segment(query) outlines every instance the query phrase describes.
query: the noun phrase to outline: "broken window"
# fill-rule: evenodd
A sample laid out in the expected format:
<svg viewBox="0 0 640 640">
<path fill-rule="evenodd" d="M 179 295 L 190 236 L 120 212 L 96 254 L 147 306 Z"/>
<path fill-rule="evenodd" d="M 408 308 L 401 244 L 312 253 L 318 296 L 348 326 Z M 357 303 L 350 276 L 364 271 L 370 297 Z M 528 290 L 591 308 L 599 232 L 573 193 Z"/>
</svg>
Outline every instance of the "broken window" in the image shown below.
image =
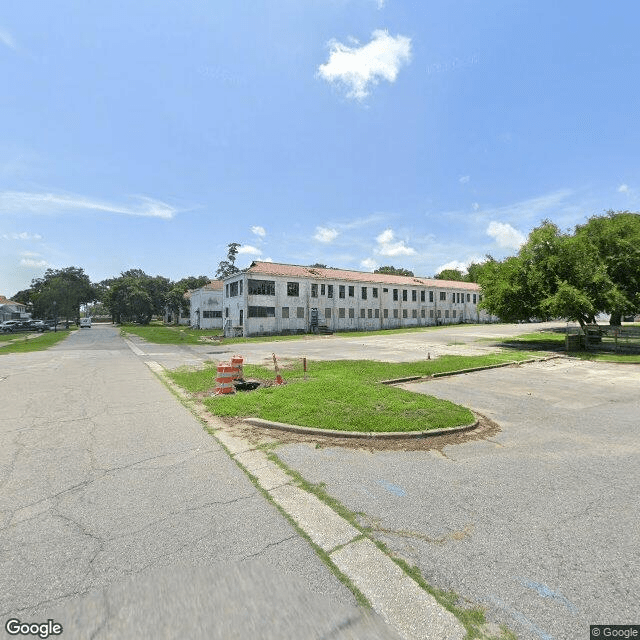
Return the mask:
<svg viewBox="0 0 640 640">
<path fill-rule="evenodd" d="M 393 299 L 394 301 L 398 301 L 398 289 L 393 289 Z"/>
<path fill-rule="evenodd" d="M 349 297 L 354 297 L 355 291 L 354 286 L 349 286 Z"/>
<path fill-rule="evenodd" d="M 311 297 L 318 297 L 318 284 L 311 284 Z"/>
<path fill-rule="evenodd" d="M 275 295 L 275 281 L 255 280 L 250 279 L 248 282 L 248 295 Z"/>
<path fill-rule="evenodd" d="M 248 318 L 260 318 L 275 317 L 275 307 L 255 306 L 249 306 L 248 311 Z"/>
<path fill-rule="evenodd" d="M 364 300 L 368 299 L 367 298 L 367 287 L 362 287 L 361 290 L 361 298 Z"/>
<path fill-rule="evenodd" d="M 417 301 L 417 292 L 416 290 L 412 290 L 412 301 L 415 302 Z"/>
<path fill-rule="evenodd" d="M 343 285 L 339 285 L 339 298 L 345 298 L 345 286 Z"/>
<path fill-rule="evenodd" d="M 339 318 L 345 318 L 345 308 L 339 308 Z"/>
<path fill-rule="evenodd" d="M 287 285 L 287 296 L 296 297 L 300 296 L 299 295 L 299 283 L 297 282 L 288 282 Z"/>
<path fill-rule="evenodd" d="M 378 288 L 374 287 L 372 289 L 372 297 L 374 298 L 378 298 Z"/>
<path fill-rule="evenodd" d="M 333 285 L 328 285 L 327 288 L 327 297 L 332 298 L 333 298 Z"/>
<path fill-rule="evenodd" d="M 408 297 L 407 296 L 407 290 L 403 290 L 402 295 L 402 299 L 403 301 L 407 301 Z"/>
</svg>

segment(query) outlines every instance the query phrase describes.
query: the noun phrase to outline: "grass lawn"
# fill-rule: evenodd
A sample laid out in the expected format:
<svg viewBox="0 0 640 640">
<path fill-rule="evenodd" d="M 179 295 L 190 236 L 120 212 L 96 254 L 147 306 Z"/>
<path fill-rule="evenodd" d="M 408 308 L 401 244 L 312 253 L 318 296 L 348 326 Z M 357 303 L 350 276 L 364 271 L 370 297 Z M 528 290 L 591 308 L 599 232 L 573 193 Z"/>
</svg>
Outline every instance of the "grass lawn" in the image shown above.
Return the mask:
<svg viewBox="0 0 640 640">
<path fill-rule="evenodd" d="M 27 335 L 33 334 L 22 334 L 17 337 L 13 334 L 12 338 L 16 341 L 7 343 L 4 340 L 0 343 L 6 346 L 0 346 L 0 355 L 8 353 L 25 352 L 44 350 L 66 338 L 72 330 L 59 330 L 56 332 L 51 331 L 37 335 L 39 336 L 27 339 Z"/>
<path fill-rule="evenodd" d="M 402 432 L 454 427 L 472 423 L 474 419 L 472 412 L 465 408 L 447 401 L 380 384 L 379 380 L 446 372 L 528 358 L 530 354 L 499 353 L 480 356 L 448 356 L 433 360 L 410 363 L 384 363 L 368 361 L 333 361 L 308 363 L 307 381 L 303 379 L 302 363 L 298 362 L 283 367 L 281 372 L 286 385 L 262 387 L 255 391 L 226 396 L 206 397 L 204 403 L 213 414 L 224 417 L 256 417 L 268 420 L 331 430 L 374 432 L 395 431 Z M 168 373 L 178 385 L 193 393 L 213 392 L 215 386 L 215 364 L 196 372 L 180 369 Z M 245 378 L 273 381 L 275 376 L 272 369 L 247 364 L 244 368 Z"/>
</svg>

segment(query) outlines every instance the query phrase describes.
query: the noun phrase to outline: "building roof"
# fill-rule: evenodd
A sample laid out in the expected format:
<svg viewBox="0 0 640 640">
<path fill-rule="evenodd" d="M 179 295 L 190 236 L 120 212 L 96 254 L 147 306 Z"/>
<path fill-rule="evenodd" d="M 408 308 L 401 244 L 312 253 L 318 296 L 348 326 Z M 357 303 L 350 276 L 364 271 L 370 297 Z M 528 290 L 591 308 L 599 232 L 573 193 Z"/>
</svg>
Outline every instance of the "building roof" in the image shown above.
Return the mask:
<svg viewBox="0 0 640 640">
<path fill-rule="evenodd" d="M 206 289 L 220 291 L 222 291 L 224 287 L 224 284 L 222 280 L 213 280 L 201 287 L 201 288 Z"/>
<path fill-rule="evenodd" d="M 4 295 L 0 295 L 0 306 L 4 305 L 8 305 L 25 306 L 23 303 L 18 302 L 7 299 Z"/>
<path fill-rule="evenodd" d="M 340 280 L 406 286 L 421 286 L 435 288 L 474 290 L 480 291 L 479 285 L 475 283 L 424 278 L 411 276 L 403 276 L 339 269 L 310 267 L 269 262 L 254 261 L 244 272 L 250 275 L 273 276 L 282 276 L 323 280 Z"/>
</svg>

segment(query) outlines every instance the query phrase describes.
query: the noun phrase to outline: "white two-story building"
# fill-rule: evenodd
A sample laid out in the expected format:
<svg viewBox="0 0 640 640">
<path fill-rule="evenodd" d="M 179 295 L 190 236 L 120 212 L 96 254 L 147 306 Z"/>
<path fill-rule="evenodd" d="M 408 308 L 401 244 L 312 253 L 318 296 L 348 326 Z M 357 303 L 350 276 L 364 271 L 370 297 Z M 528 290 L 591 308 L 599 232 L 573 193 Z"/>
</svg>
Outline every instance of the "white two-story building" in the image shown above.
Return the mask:
<svg viewBox="0 0 640 640">
<path fill-rule="evenodd" d="M 476 283 L 439 280 L 336 269 L 310 267 L 254 261 L 249 268 L 224 279 L 223 304 L 223 319 L 225 335 L 254 335 L 317 332 L 325 327 L 330 331 L 373 330 L 470 322 L 495 322 L 499 319 L 478 309 L 481 296 L 479 287 Z"/>
</svg>

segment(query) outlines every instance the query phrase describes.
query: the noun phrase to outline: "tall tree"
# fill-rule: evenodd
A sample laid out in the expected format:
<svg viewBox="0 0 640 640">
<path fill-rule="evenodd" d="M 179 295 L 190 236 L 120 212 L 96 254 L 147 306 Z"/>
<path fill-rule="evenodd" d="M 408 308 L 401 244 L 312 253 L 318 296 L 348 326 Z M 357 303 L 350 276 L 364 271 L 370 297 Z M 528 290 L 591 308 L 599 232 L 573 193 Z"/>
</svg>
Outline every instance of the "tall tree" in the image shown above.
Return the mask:
<svg viewBox="0 0 640 640">
<path fill-rule="evenodd" d="M 381 266 L 374 270 L 374 273 L 393 275 L 406 276 L 411 277 L 415 275 L 412 271 L 402 268 L 397 268 L 393 266 Z"/>
<path fill-rule="evenodd" d="M 166 302 L 174 317 L 177 323 L 180 312 L 188 314 L 189 308 L 189 304 L 185 296 L 186 292 L 191 289 L 196 289 L 202 287 L 210 281 L 210 277 L 203 276 L 195 277 L 187 277 L 175 282 L 167 294 L 166 298 Z"/>
<path fill-rule="evenodd" d="M 239 248 L 241 244 L 233 242 L 228 244 L 227 259 L 220 261 L 216 274 L 216 278 L 223 279 L 240 271 L 235 265 L 235 263 Z"/>
<path fill-rule="evenodd" d="M 43 276 L 32 280 L 29 297 L 33 305 L 33 313 L 35 317 L 43 318 L 52 316 L 56 314 L 59 318 L 64 318 L 67 322 L 78 319 L 80 312 L 80 305 L 96 300 L 98 295 L 96 288 L 81 268 L 73 267 L 69 267 L 62 269 L 48 269 Z"/>
</svg>

